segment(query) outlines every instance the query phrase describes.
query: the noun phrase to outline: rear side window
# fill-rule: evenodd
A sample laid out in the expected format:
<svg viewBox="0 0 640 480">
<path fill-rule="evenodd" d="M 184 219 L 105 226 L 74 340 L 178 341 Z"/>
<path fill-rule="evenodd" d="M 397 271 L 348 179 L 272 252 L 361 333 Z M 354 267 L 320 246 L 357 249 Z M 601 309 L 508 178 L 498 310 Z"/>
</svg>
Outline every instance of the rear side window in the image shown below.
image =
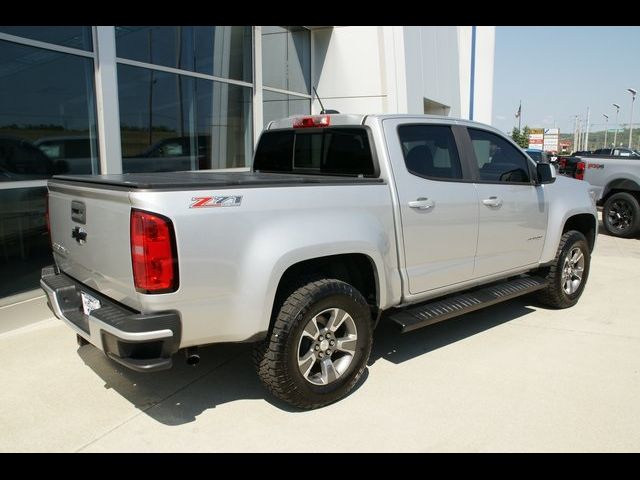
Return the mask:
<svg viewBox="0 0 640 480">
<path fill-rule="evenodd" d="M 529 183 L 530 181 L 528 162 L 526 158 L 519 150 L 504 139 L 499 136 L 489 132 L 470 128 L 468 129 L 479 170 L 480 181 L 500 183 Z"/>
<path fill-rule="evenodd" d="M 361 128 L 326 128 L 321 130 L 305 131 L 290 130 L 266 132 L 262 135 L 256 151 L 254 163 L 254 170 L 259 171 L 287 173 L 315 174 L 326 175 L 375 176 L 375 170 L 368 137 L 366 130 Z"/>
<path fill-rule="evenodd" d="M 398 132 L 407 170 L 414 175 L 437 179 L 462 179 L 462 173 L 460 161 L 454 137 L 450 127 L 435 125 L 403 125 L 398 128 Z"/>
</svg>

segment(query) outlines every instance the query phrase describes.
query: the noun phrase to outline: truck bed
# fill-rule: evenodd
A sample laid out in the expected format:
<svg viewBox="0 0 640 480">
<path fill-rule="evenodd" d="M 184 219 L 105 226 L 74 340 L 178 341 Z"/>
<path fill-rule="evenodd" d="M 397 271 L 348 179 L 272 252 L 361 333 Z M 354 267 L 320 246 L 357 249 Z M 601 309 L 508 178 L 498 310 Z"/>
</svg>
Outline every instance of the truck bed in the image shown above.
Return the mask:
<svg viewBox="0 0 640 480">
<path fill-rule="evenodd" d="M 53 181 L 92 184 L 96 186 L 138 190 L 176 190 L 208 188 L 227 188 L 274 187 L 304 185 L 344 185 L 385 183 L 382 178 L 368 178 L 349 176 L 331 176 L 292 174 L 284 174 L 253 172 L 216 172 L 202 171 L 198 172 L 185 171 L 177 172 L 134 173 L 99 175 L 58 175 L 53 177 Z"/>
</svg>

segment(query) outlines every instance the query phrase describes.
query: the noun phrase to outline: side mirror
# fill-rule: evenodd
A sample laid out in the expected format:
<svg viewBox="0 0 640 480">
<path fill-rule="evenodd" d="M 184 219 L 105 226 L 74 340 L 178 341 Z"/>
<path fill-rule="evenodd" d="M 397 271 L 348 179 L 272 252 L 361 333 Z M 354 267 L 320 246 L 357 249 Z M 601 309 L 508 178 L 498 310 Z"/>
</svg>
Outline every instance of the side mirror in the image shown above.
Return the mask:
<svg viewBox="0 0 640 480">
<path fill-rule="evenodd" d="M 538 163 L 536 166 L 537 175 L 538 179 L 538 184 L 549 184 L 555 182 L 556 178 L 555 174 L 555 170 L 550 163 Z"/>
</svg>

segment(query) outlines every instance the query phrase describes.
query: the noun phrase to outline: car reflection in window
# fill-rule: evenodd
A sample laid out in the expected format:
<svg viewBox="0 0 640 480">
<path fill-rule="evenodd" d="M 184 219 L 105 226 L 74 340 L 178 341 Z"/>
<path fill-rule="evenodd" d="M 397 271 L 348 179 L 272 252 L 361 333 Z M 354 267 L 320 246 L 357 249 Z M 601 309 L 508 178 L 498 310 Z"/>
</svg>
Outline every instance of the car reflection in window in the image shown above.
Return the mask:
<svg viewBox="0 0 640 480">
<path fill-rule="evenodd" d="M 53 163 L 51 159 L 28 141 L 9 137 L 0 137 L 0 181 L 11 181 L 45 179 L 51 177 L 54 172 Z"/>
</svg>

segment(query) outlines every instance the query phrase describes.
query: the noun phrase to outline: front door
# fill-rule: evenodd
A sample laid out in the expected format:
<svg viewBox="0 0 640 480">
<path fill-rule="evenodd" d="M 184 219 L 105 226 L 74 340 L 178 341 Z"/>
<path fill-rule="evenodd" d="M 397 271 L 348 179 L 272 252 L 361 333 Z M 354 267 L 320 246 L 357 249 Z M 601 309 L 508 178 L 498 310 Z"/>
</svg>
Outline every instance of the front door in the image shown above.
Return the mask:
<svg viewBox="0 0 640 480">
<path fill-rule="evenodd" d="M 469 128 L 468 132 L 472 145 L 472 151 L 478 168 L 476 185 L 479 201 L 479 226 L 477 252 L 474 273 L 475 278 L 506 272 L 537 263 L 544 245 L 548 211 L 548 207 L 543 186 L 536 186 L 532 180 L 533 171 L 532 166 L 520 149 L 498 135 L 485 130 Z"/>
<path fill-rule="evenodd" d="M 399 202 L 404 243 L 405 269 L 410 294 L 417 294 L 472 279 L 478 229 L 478 197 L 470 177 L 468 165 L 462 165 L 452 126 L 427 123 L 402 124 L 398 119 L 386 119 L 384 125 Z"/>
</svg>

